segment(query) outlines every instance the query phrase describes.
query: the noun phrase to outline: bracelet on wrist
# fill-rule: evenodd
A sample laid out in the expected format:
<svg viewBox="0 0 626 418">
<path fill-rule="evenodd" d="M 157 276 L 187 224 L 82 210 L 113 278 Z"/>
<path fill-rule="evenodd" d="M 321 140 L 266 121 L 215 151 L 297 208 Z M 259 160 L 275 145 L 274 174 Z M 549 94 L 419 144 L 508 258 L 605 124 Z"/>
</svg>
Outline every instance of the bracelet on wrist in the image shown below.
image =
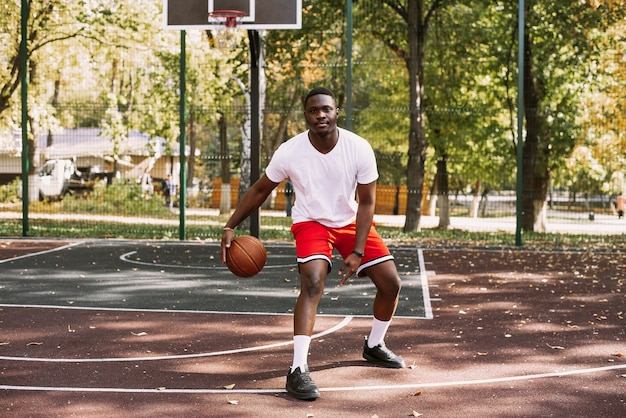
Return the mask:
<svg viewBox="0 0 626 418">
<path fill-rule="evenodd" d="M 362 252 L 356 250 L 352 250 L 352 254 L 354 254 L 362 258 L 365 254 Z"/>
<path fill-rule="evenodd" d="M 234 228 L 226 227 L 224 227 L 223 230 L 226 231 L 234 231 Z"/>
</svg>

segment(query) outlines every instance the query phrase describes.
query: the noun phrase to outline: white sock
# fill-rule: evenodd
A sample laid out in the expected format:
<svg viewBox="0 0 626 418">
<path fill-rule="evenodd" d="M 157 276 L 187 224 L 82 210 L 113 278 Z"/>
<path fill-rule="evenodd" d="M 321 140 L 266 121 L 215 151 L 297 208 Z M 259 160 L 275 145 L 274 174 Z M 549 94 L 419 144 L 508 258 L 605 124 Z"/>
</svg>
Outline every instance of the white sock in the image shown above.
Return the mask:
<svg viewBox="0 0 626 418">
<path fill-rule="evenodd" d="M 392 320 L 387 321 L 383 321 L 373 318 L 372 327 L 367 342 L 368 347 L 372 348 L 383 342 L 386 333 Z"/>
<path fill-rule="evenodd" d="M 293 339 L 294 343 L 294 350 L 293 363 L 291 367 L 291 373 L 300 366 L 302 372 L 304 370 L 303 366 L 307 365 L 307 361 L 308 355 L 311 339 L 311 337 L 306 335 L 294 335 Z"/>
</svg>

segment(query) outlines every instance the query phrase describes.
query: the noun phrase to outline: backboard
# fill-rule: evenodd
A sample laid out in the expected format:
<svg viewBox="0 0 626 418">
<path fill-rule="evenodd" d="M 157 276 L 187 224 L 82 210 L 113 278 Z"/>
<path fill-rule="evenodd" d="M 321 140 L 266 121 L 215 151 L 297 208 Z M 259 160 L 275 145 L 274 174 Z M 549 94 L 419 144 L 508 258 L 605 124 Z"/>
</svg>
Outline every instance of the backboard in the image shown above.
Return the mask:
<svg viewBox="0 0 626 418">
<path fill-rule="evenodd" d="M 185 30 L 192 29 L 218 29 L 215 24 L 209 22 L 208 13 L 217 10 L 240 10 L 246 13 L 239 24 L 239 28 L 260 30 L 265 29 L 300 29 L 302 24 L 302 0 L 163 0 L 163 6 L 165 25 L 167 29 Z"/>
</svg>

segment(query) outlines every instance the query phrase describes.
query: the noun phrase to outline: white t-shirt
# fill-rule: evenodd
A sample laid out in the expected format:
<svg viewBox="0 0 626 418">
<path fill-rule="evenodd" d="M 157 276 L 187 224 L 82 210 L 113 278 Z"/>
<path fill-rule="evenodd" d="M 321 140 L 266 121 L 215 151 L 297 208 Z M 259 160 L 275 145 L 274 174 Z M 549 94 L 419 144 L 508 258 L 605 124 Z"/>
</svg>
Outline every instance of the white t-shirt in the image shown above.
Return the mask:
<svg viewBox="0 0 626 418">
<path fill-rule="evenodd" d="M 310 142 L 307 131 L 297 135 L 284 143 L 277 149 L 266 169 L 265 174 L 272 181 L 278 183 L 287 178 L 291 179 L 295 191 L 296 201 L 292 211 L 293 223 L 308 221 L 316 221 L 328 227 L 342 227 L 354 222 L 358 205 L 355 198 L 356 183 L 367 184 L 378 179 L 378 174 L 375 156 L 372 147 L 365 139 L 349 131 L 338 128 L 339 136 L 337 144 L 329 153 L 324 154 L 315 149 Z"/>
</svg>

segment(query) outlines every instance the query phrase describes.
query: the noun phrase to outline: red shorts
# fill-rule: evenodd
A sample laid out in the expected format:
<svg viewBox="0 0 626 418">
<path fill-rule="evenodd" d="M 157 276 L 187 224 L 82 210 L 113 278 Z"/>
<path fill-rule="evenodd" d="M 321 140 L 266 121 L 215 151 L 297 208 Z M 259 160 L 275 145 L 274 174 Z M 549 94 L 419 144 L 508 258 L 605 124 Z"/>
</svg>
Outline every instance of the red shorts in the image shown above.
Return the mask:
<svg viewBox="0 0 626 418">
<path fill-rule="evenodd" d="M 326 260 L 329 264 L 328 273 L 332 267 L 332 252 L 335 247 L 344 259 L 350 254 L 354 248 L 356 229 L 356 222 L 341 228 L 332 228 L 313 221 L 293 223 L 291 230 L 296 242 L 297 261 L 299 264 L 318 259 Z M 362 270 L 388 260 L 393 260 L 393 257 L 380 236 L 375 229 L 375 225 L 371 226 L 364 250 L 364 256 L 357 271 L 358 276 L 363 277 Z"/>
</svg>

